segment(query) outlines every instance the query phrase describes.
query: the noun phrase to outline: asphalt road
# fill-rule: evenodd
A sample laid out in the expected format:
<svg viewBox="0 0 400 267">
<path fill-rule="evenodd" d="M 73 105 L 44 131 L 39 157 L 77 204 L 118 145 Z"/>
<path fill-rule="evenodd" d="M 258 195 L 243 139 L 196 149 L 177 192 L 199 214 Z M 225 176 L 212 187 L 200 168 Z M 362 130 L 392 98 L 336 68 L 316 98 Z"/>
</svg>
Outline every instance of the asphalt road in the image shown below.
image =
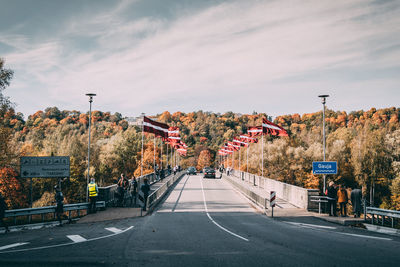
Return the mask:
<svg viewBox="0 0 400 267">
<path fill-rule="evenodd" d="M 267 217 L 257 210 L 240 194 L 232 188 L 230 184 L 220 179 L 204 179 L 199 175 L 183 177 L 158 208 L 150 216 L 96 223 L 68 225 L 59 227 L 0 235 L 0 266 L 170 266 L 359 266 L 398 266 L 400 259 L 400 238 L 373 233 L 362 229 L 345 227 L 333 224 L 311 217 L 287 217 L 272 219 Z"/>
</svg>

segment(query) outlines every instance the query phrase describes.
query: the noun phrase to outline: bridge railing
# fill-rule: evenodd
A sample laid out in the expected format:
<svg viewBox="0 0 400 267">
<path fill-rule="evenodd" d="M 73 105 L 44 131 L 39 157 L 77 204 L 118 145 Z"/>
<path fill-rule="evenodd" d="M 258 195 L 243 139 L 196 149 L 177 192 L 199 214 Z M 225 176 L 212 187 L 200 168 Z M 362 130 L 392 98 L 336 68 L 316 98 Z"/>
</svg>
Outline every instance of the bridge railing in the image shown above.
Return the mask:
<svg viewBox="0 0 400 267">
<path fill-rule="evenodd" d="M 303 209 L 312 210 L 317 210 L 318 206 L 316 202 L 311 201 L 313 196 L 317 196 L 319 194 L 319 190 L 315 189 L 306 189 L 298 186 L 292 185 L 285 183 L 272 179 L 241 171 L 235 170 L 231 172 L 232 177 L 233 176 L 256 187 L 266 190 L 271 191 L 275 191 L 278 197 L 290 203 L 295 206 Z"/>
<path fill-rule="evenodd" d="M 381 218 L 381 225 L 383 226 L 385 223 L 385 218 L 389 218 L 391 222 L 391 227 L 393 228 L 395 225 L 395 221 L 400 219 L 400 211 L 391 210 L 383 209 L 372 207 L 366 207 L 365 210 L 365 215 L 368 214 L 372 215 L 371 216 L 371 223 L 374 224 L 375 222 L 375 215 L 376 217 L 377 223 L 379 223 L 379 215 Z"/>
<path fill-rule="evenodd" d="M 158 188 L 153 192 L 149 195 L 147 203 L 147 208 L 148 208 L 152 209 L 161 199 L 170 187 L 186 173 L 183 170 L 175 175 L 160 187 Z"/>
<path fill-rule="evenodd" d="M 105 187 L 99 187 L 99 193 L 98 200 L 106 201 L 105 202 L 107 207 L 112 206 L 116 206 L 118 201 L 118 186 L 117 184 L 113 184 Z M 153 171 L 153 173 L 148 174 L 137 178 L 136 179 L 138 183 L 138 189 L 136 190 L 140 190 L 140 186 L 143 184 L 145 179 L 149 179 L 148 180 L 150 184 L 151 185 L 159 181 L 160 181 L 160 177 L 156 177 L 156 176 Z M 124 202 L 125 202 L 130 199 L 131 199 L 134 193 L 133 191 L 134 189 L 132 185 L 132 179 L 129 179 L 129 185 L 128 190 L 124 195 Z M 167 177 L 171 174 L 166 170 L 164 170 L 165 176 L 166 177 Z"/>
<path fill-rule="evenodd" d="M 14 225 L 16 226 L 18 217 L 27 217 L 29 223 L 32 223 L 32 215 L 41 215 L 41 221 L 44 222 L 46 214 L 53 214 L 53 219 L 57 218 L 56 217 L 56 206 L 45 206 L 47 207 L 30 208 L 7 210 L 5 212 L 5 218 L 13 218 Z M 78 203 L 74 204 L 64 204 L 64 212 L 68 212 L 68 219 L 71 219 L 71 211 L 77 211 L 77 215 L 79 218 L 81 210 L 88 210 L 89 206 L 89 203 Z M 96 201 L 96 207 L 101 208 L 105 208 L 105 201 Z"/>
</svg>

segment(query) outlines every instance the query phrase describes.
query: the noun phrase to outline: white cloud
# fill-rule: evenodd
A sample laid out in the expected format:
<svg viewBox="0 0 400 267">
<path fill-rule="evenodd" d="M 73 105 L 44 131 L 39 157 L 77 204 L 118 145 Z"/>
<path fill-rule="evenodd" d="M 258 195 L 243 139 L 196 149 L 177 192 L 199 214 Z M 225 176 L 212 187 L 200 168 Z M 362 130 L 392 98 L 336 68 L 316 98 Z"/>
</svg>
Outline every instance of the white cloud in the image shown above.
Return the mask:
<svg viewBox="0 0 400 267">
<path fill-rule="evenodd" d="M 284 81 L 291 77 L 313 74 L 316 78 L 321 71 L 328 72 L 351 68 L 362 70 L 366 66 L 377 68 L 399 67 L 399 49 L 385 49 L 398 45 L 400 18 L 397 5 L 391 7 L 391 11 L 384 13 L 381 7 L 373 6 L 363 1 L 292 1 L 254 2 L 240 1 L 222 4 L 168 21 L 152 17 L 128 20 L 121 17 L 120 12 L 126 9 L 130 3 L 125 2 L 113 10 L 89 17 L 79 17 L 66 23 L 66 29 L 41 43 L 31 44 L 22 36 L 16 36 L 14 45 L 16 52 L 5 55 L 7 62 L 21 74 L 25 74 L 48 93 L 49 99 L 43 99 L 43 104 L 54 106 L 61 102 L 68 109 L 86 109 L 86 99 L 82 97 L 85 92 L 92 90 L 98 93 L 96 103 L 98 108 L 104 107 L 128 115 L 134 115 L 144 111 L 148 113 L 158 113 L 167 107 L 153 103 L 171 103 L 178 101 L 187 110 L 202 110 L 250 112 L 254 110 L 275 114 L 310 111 L 310 97 L 314 97 L 315 89 L 309 90 L 310 84 L 322 88 L 332 88 L 332 82 L 323 80 L 296 82 Z M 391 91 L 399 78 L 371 83 L 369 76 L 367 82 L 359 78 L 353 81 L 358 86 L 348 86 L 354 90 L 376 90 L 377 84 L 389 86 L 380 89 L 383 97 L 398 102 L 400 94 L 385 96 L 385 90 Z M 88 37 L 97 44 L 86 51 L 81 47 L 66 46 L 68 38 L 80 36 Z M 194 104 L 184 99 L 197 98 L 210 95 L 207 103 L 200 102 L 195 106 L 185 106 L 185 102 Z M 23 83 L 16 81 L 14 90 L 26 90 L 27 97 L 30 93 Z M 338 99 L 346 99 L 340 96 L 347 89 L 336 89 Z M 287 98 L 292 92 L 305 100 Z M 374 99 L 365 99 L 367 104 L 374 105 Z M 21 110 L 35 111 L 27 107 L 20 105 Z M 344 103 L 340 103 L 339 108 L 350 108 Z M 13 99 L 18 103 L 27 103 L 21 99 Z M 339 80 L 333 83 L 345 87 Z M 273 98 L 266 107 L 265 100 Z M 370 54 L 382 50 L 386 53 Z M 175 110 L 175 106 L 167 106 L 168 109 Z M 15 80 L 24 79 L 16 75 Z"/>
</svg>

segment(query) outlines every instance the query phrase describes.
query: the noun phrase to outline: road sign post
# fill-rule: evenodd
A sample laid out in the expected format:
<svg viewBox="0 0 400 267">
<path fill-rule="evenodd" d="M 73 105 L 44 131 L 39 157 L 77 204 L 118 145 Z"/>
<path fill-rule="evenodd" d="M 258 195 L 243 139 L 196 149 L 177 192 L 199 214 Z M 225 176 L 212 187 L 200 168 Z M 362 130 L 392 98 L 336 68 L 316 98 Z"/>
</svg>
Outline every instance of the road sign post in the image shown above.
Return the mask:
<svg viewBox="0 0 400 267">
<path fill-rule="evenodd" d="M 271 217 L 273 217 L 273 211 L 276 204 L 276 191 L 270 191 L 270 207 L 272 208 Z"/>
</svg>

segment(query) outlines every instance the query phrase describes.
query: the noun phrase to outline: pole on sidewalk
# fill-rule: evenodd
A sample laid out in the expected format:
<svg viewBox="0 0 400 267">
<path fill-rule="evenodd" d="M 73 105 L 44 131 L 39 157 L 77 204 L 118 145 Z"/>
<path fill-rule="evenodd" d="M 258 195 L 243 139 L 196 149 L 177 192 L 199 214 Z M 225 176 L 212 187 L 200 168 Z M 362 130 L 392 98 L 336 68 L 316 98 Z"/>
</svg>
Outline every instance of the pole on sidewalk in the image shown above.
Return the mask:
<svg viewBox="0 0 400 267">
<path fill-rule="evenodd" d="M 263 176 L 264 163 L 264 137 L 263 133 L 261 137 L 262 139 L 262 178 L 264 175 Z"/>
<path fill-rule="evenodd" d="M 143 156 L 144 140 L 144 117 L 145 113 L 142 113 L 142 120 L 143 118 L 142 125 L 142 136 L 141 151 L 141 175 L 140 175 L 142 178 L 143 174 L 143 158 L 144 154 Z"/>
</svg>

